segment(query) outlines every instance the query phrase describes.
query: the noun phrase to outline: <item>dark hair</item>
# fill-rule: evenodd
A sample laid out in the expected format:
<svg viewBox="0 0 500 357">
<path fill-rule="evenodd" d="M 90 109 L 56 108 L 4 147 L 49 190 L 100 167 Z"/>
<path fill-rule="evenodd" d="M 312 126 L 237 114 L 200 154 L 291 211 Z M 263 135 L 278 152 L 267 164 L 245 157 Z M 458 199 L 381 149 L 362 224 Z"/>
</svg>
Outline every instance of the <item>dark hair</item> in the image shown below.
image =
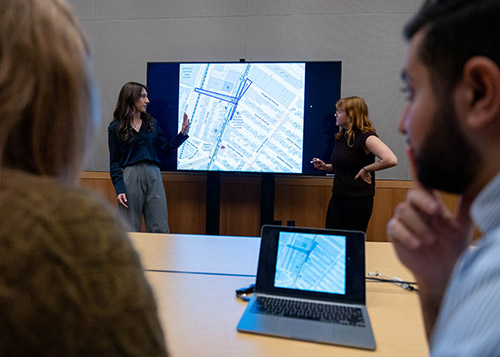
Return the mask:
<svg viewBox="0 0 500 357">
<path fill-rule="evenodd" d="M 113 115 L 113 121 L 118 121 L 119 123 L 117 131 L 120 137 L 124 140 L 128 140 L 132 129 L 133 116 L 135 112 L 135 103 L 141 96 L 143 89 L 148 89 L 145 85 L 135 82 L 128 82 L 121 88 L 115 109 Z M 148 130 L 152 130 L 152 117 L 147 113 L 141 113 L 141 118 Z"/>
<path fill-rule="evenodd" d="M 404 28 L 404 35 L 408 41 L 419 31 L 423 30 L 425 34 L 419 50 L 419 58 L 427 66 L 430 71 L 434 87 L 437 87 L 445 91 L 453 89 L 461 78 L 464 66 L 469 59 L 475 56 L 485 56 L 492 60 L 500 67 L 500 0 L 428 0 L 423 5 L 421 9 L 417 14 Z"/>
</svg>

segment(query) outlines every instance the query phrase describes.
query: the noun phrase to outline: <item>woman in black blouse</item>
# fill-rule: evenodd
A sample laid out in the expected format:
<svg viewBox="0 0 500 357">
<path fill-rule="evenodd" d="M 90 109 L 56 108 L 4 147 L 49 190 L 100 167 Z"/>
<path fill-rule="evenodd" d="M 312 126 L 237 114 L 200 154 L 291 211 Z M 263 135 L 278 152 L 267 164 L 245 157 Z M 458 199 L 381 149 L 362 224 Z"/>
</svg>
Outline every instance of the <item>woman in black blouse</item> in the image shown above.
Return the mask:
<svg viewBox="0 0 500 357">
<path fill-rule="evenodd" d="M 366 231 L 373 207 L 373 199 L 375 191 L 375 172 L 397 165 L 397 158 L 388 146 L 380 140 L 373 125 L 368 116 L 368 109 L 366 103 L 362 98 L 353 96 L 340 99 L 336 104 L 336 125 L 340 127 L 335 139 L 335 144 L 332 154 L 330 165 L 317 158 L 313 158 L 314 168 L 334 174 L 334 183 L 326 219 L 326 227 L 330 228 Z"/>
<path fill-rule="evenodd" d="M 156 120 L 149 115 L 146 110 L 149 102 L 147 95 L 147 89 L 144 85 L 134 82 L 128 82 L 122 87 L 113 116 L 113 120 L 108 127 L 108 140 L 110 155 L 110 174 L 117 196 L 119 210 L 127 217 L 134 231 L 141 231 L 142 215 L 144 215 L 145 226 L 147 232 L 158 233 L 169 233 L 167 205 L 165 193 L 159 167 L 160 161 L 158 155 L 158 150 L 168 154 L 176 150 L 186 139 L 190 124 L 189 119 L 185 113 L 180 133 L 171 141 L 165 138 Z"/>
</svg>

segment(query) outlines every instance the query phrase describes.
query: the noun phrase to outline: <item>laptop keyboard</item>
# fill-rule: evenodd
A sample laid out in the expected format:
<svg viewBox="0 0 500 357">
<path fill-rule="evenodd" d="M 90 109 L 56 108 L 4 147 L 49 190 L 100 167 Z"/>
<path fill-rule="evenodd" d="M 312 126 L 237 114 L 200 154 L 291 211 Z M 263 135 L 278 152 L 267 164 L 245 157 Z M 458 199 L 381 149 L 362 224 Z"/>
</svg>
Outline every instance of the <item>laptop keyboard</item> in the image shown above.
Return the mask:
<svg viewBox="0 0 500 357">
<path fill-rule="evenodd" d="M 325 304 L 313 302 L 258 296 L 252 308 L 251 312 L 311 320 L 361 327 L 365 326 L 361 308 L 341 305 Z"/>
</svg>

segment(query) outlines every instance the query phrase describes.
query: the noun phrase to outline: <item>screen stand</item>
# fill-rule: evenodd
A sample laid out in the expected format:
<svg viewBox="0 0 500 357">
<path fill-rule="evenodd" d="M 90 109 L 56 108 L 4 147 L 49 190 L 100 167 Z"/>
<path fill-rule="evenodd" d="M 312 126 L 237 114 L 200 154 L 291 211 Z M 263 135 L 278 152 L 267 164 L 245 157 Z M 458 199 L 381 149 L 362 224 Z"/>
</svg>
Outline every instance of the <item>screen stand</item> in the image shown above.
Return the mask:
<svg viewBox="0 0 500 357">
<path fill-rule="evenodd" d="M 207 171 L 206 192 L 206 235 L 219 235 L 220 225 L 220 175 L 219 171 Z M 273 173 L 263 173 L 261 181 L 261 227 L 265 224 L 281 224 L 281 222 L 274 221 L 274 200 L 275 182 Z"/>
<path fill-rule="evenodd" d="M 261 183 L 261 227 L 265 224 L 274 224 L 274 207 L 275 175 L 272 173 L 263 173 Z"/>
<path fill-rule="evenodd" d="M 219 171 L 207 171 L 206 192 L 206 235 L 219 235 L 220 215 L 220 175 Z"/>
</svg>

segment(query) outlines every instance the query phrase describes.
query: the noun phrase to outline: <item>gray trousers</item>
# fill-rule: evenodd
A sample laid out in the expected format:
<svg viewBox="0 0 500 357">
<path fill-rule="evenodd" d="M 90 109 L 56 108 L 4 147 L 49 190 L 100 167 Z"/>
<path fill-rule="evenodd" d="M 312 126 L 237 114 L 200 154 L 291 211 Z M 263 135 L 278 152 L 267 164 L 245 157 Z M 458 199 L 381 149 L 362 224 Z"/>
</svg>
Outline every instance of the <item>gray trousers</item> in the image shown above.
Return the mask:
<svg viewBox="0 0 500 357">
<path fill-rule="evenodd" d="M 142 214 L 144 218 L 146 232 L 155 233 L 169 233 L 167 204 L 166 197 L 160 170 L 157 165 L 140 163 L 123 168 L 123 174 L 126 191 L 128 209 L 119 204 L 119 211 L 129 222 L 133 231 L 141 232 Z"/>
</svg>

